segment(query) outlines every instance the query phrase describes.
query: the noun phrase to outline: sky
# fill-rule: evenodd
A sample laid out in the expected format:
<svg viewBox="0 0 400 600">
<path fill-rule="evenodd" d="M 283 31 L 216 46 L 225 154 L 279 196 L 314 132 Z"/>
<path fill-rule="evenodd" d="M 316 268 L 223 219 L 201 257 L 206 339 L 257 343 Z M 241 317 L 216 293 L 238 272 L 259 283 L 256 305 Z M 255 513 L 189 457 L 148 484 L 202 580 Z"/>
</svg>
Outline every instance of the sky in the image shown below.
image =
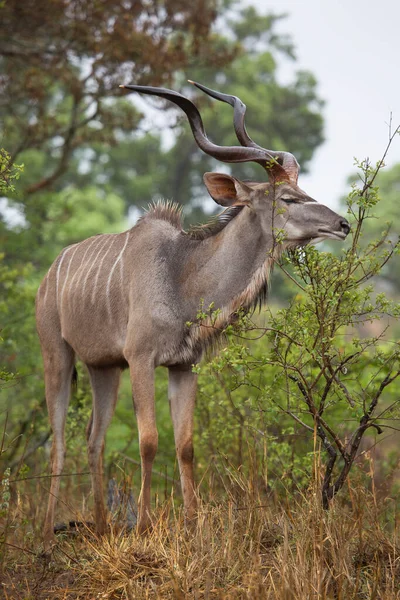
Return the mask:
<svg viewBox="0 0 400 600">
<path fill-rule="evenodd" d="M 338 0 L 334 2 L 323 0 L 252 0 L 245 3 L 255 5 L 260 12 L 287 13 L 287 18 L 280 21 L 277 27 L 278 32 L 290 34 L 296 47 L 297 63 L 283 65 L 280 76 L 284 81 L 296 69 L 310 70 L 317 78 L 319 94 L 326 102 L 323 112 L 325 123 L 325 142 L 315 153 L 308 174 L 299 177 L 299 185 L 318 201 L 333 207 L 337 206 L 338 199 L 348 191 L 347 178 L 354 170 L 354 157 L 361 160 L 368 157 L 375 162 L 381 158 L 387 143 L 389 134 L 388 123 L 392 112 L 392 129 L 400 124 L 400 0 Z M 388 167 L 400 161 L 400 136 L 397 136 L 386 161 Z"/>
</svg>

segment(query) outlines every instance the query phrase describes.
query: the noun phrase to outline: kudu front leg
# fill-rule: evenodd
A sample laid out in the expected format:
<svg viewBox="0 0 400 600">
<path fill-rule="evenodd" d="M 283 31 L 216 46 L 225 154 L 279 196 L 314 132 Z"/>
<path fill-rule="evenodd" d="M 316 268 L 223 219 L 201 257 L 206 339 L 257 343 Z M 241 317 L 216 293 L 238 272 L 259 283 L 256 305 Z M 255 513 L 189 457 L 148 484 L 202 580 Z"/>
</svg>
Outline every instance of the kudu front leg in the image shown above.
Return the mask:
<svg viewBox="0 0 400 600">
<path fill-rule="evenodd" d="M 151 484 L 152 468 L 158 445 L 158 434 L 156 426 L 154 391 L 154 366 L 148 361 L 133 359 L 135 360 L 129 361 L 134 405 L 138 428 L 140 453 L 141 459 L 141 490 L 138 502 L 139 508 L 138 533 L 143 533 L 151 528 L 151 515 L 150 511 L 151 495 Z"/>
<path fill-rule="evenodd" d="M 197 506 L 197 500 L 194 480 L 193 463 L 194 456 L 193 451 L 193 418 L 197 387 L 197 375 L 193 373 L 191 367 L 169 367 L 169 382 L 168 391 L 171 413 L 174 429 L 175 442 L 180 474 L 185 513 L 185 519 L 188 524 L 193 523 L 196 516 Z"/>
<path fill-rule="evenodd" d="M 93 494 L 94 498 L 94 507 L 96 530 L 98 534 L 103 535 L 106 531 L 107 525 L 103 486 L 103 460 L 102 460 L 105 435 L 115 409 L 117 398 L 121 372 L 119 368 L 96 368 L 88 366 L 93 395 L 93 409 L 90 423 L 87 431 L 88 451 L 88 461 L 91 474 Z"/>
</svg>

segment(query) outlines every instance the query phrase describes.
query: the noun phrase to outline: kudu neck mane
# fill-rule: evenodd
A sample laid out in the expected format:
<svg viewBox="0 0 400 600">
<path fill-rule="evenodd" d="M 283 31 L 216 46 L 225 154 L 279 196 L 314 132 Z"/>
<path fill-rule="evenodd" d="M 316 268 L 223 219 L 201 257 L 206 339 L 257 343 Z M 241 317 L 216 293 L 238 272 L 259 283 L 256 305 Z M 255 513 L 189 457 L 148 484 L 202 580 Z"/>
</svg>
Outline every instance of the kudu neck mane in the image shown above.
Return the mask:
<svg viewBox="0 0 400 600">
<path fill-rule="evenodd" d="M 207 223 L 190 227 L 188 231 L 184 231 L 182 213 L 183 207 L 176 203 L 168 201 L 159 201 L 151 205 L 142 219 L 160 219 L 168 222 L 181 232 L 186 234 L 192 239 L 199 240 L 203 240 L 211 237 L 217 234 L 221 231 L 241 212 L 244 207 L 242 206 L 231 207 L 211 219 Z"/>
</svg>

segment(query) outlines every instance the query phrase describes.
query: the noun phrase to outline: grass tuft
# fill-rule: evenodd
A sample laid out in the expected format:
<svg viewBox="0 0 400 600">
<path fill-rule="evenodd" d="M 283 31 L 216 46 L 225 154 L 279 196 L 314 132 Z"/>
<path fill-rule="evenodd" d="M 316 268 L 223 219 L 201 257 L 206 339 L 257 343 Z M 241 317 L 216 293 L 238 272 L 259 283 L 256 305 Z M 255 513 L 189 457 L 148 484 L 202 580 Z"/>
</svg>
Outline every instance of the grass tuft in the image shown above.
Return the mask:
<svg viewBox="0 0 400 600">
<path fill-rule="evenodd" d="M 197 526 L 192 530 L 186 530 L 182 511 L 172 499 L 155 509 L 153 530 L 142 538 L 134 532 L 125 534 L 112 525 L 108 535 L 100 538 L 84 527 L 77 535 L 61 535 L 49 561 L 40 560 L 41 539 L 38 525 L 33 529 L 23 510 L 29 510 L 21 493 L 18 505 L 10 508 L 9 529 L 4 555 L 3 598 L 8 599 L 38 600 L 73 599 L 132 600 L 241 599 L 256 600 L 365 599 L 400 600 L 400 546 L 393 505 L 390 499 L 378 505 L 374 496 L 361 485 L 348 488 L 348 493 L 334 502 L 329 512 L 322 510 L 319 495 L 312 490 L 281 503 L 272 498 L 260 497 L 239 472 L 240 486 L 222 502 L 216 503 L 216 493 L 212 492 L 200 504 Z M 35 512 L 34 524 L 41 520 Z"/>
</svg>

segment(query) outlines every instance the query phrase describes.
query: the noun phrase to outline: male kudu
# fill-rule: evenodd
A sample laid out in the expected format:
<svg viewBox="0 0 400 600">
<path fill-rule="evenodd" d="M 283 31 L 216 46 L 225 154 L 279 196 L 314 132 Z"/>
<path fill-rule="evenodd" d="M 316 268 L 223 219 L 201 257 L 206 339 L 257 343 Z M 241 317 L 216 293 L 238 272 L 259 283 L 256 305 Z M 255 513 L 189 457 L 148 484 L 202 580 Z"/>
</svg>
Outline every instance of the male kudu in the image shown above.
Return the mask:
<svg viewBox="0 0 400 600">
<path fill-rule="evenodd" d="M 234 125 L 241 147 L 223 147 L 213 144 L 206 136 L 199 112 L 192 102 L 178 93 L 161 88 L 122 86 L 132 90 L 167 98 L 182 108 L 187 116 L 196 141 L 202 150 L 224 162 L 256 161 L 269 173 L 269 183 L 245 183 L 227 174 L 205 173 L 204 182 L 213 199 L 226 209 L 213 224 L 184 232 L 179 207 L 169 203 L 159 203 L 151 207 L 135 226 L 123 233 L 99 235 L 65 248 L 54 262 L 39 289 L 37 297 L 37 324 L 44 362 L 47 404 L 53 433 L 51 486 L 44 532 L 46 548 L 52 543 L 54 517 L 65 453 L 64 430 L 76 355 L 87 365 L 93 393 L 93 411 L 88 430 L 88 456 L 93 488 L 95 520 L 98 534 L 107 531 L 102 481 L 102 448 L 105 434 L 115 408 L 121 369 L 129 366 L 139 435 L 142 472 L 138 530 L 144 532 L 150 525 L 150 491 L 152 466 L 158 441 L 154 402 L 154 369 L 161 364 L 169 369 L 169 398 L 186 515 L 190 519 L 195 516 L 197 503 L 193 472 L 193 414 L 196 391 L 196 376 L 191 369 L 227 323 L 232 321 L 239 308 L 247 310 L 264 298 L 272 265 L 284 249 L 327 238 L 344 239 L 349 231 L 348 222 L 328 208 L 313 200 L 297 186 L 298 164 L 292 154 L 263 149 L 250 139 L 244 127 L 245 107 L 238 98 L 217 93 L 200 86 L 205 92 L 234 106 Z M 212 302 L 219 311 L 216 321 L 198 323 L 196 319 L 201 300 L 207 308 Z M 285 232 L 284 243 L 276 244 L 276 230 Z"/>
</svg>

